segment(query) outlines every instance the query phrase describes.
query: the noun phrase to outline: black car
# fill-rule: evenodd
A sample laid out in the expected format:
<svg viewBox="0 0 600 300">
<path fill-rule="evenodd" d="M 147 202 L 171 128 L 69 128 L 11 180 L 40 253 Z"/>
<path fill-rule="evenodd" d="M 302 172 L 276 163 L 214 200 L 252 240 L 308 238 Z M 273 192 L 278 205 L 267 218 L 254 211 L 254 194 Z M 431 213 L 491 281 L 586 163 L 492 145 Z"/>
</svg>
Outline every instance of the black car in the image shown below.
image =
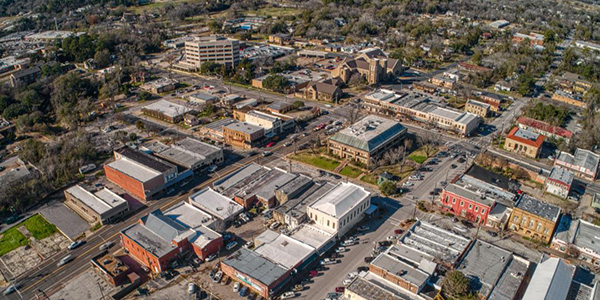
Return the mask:
<svg viewBox="0 0 600 300">
<path fill-rule="evenodd" d="M 365 257 L 364 259 L 365 263 L 371 263 L 374 259 L 374 257 Z"/>
<path fill-rule="evenodd" d="M 462 157 L 461 156 L 458 160 L 459 163 L 464 163 L 466 160 Z"/>
<path fill-rule="evenodd" d="M 451 166 L 452 170 L 453 169 L 457 168 L 457 165 L 453 164 Z"/>
<path fill-rule="evenodd" d="M 210 275 L 210 276 L 212 279 L 217 272 L 217 270 L 216 269 L 212 269 L 209 275 Z"/>
<path fill-rule="evenodd" d="M 489 229 L 487 232 L 490 236 L 495 237 L 499 236 L 498 235 L 496 232 L 492 231 L 489 231 Z"/>
<path fill-rule="evenodd" d="M 357 272 L 360 273 L 361 271 L 365 271 L 365 272 L 369 271 L 369 267 L 365 266 L 361 266 L 357 268 Z"/>
</svg>

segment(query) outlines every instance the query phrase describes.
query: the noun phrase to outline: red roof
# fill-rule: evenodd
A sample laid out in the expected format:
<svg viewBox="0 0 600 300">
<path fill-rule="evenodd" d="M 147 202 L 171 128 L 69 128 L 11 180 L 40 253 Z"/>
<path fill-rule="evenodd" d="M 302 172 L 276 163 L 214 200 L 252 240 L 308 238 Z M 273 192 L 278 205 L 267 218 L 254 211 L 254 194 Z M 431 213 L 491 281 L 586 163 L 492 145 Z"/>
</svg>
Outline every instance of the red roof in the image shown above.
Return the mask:
<svg viewBox="0 0 600 300">
<path fill-rule="evenodd" d="M 567 139 L 571 139 L 573 134 L 572 132 L 568 130 L 561 127 L 551 125 L 545 122 L 532 119 L 527 117 L 521 116 L 517 121 L 517 123 L 530 127 L 534 128 L 543 133 L 547 133 L 552 134 L 563 137 Z"/>
<path fill-rule="evenodd" d="M 462 62 L 463 63 L 459 63 L 459 66 L 465 69 L 477 72 L 484 72 L 493 71 L 489 68 L 480 66 L 466 63 Z"/>
<path fill-rule="evenodd" d="M 510 131 L 511 132 L 507 135 L 507 139 L 511 139 L 518 142 L 532 146 L 537 148 L 541 147 L 545 138 L 543 135 L 539 134 L 535 140 L 530 139 L 515 135 L 515 133 L 519 130 L 523 130 L 516 126 Z"/>
</svg>

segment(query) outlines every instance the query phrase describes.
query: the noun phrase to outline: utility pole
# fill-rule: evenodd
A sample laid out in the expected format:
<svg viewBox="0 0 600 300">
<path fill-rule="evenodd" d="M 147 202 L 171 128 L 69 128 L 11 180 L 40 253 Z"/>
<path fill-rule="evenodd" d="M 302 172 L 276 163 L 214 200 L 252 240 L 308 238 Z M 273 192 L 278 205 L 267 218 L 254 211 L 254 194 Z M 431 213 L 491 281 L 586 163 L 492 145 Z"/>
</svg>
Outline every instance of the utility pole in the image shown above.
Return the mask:
<svg viewBox="0 0 600 300">
<path fill-rule="evenodd" d="M 98 284 L 101 294 L 102 300 L 103 300 L 105 299 L 102 287 L 99 282 L 96 283 Z"/>
</svg>

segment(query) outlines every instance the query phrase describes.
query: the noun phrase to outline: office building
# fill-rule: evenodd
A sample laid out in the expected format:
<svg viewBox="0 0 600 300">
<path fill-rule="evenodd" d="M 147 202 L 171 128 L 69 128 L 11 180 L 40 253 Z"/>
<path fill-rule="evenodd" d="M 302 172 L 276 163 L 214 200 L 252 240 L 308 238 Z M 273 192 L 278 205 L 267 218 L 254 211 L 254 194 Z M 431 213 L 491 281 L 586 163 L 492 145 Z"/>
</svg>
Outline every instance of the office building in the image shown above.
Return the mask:
<svg viewBox="0 0 600 300">
<path fill-rule="evenodd" d="M 561 210 L 559 206 L 543 202 L 527 195 L 522 195 L 513 209 L 511 216 L 508 223 L 508 228 L 523 237 L 547 243 L 551 241 L 554 231 L 558 223 Z"/>
<path fill-rule="evenodd" d="M 238 40 L 230 39 L 214 35 L 209 36 L 195 37 L 185 42 L 184 60 L 179 63 L 178 67 L 190 70 L 198 70 L 204 62 L 211 62 L 225 65 L 231 67 L 235 67 L 240 61 L 240 46 Z"/>
<path fill-rule="evenodd" d="M 507 136 L 505 140 L 504 149 L 509 150 L 507 151 L 515 152 L 530 158 L 537 158 L 542 148 L 543 143 L 545 139 L 543 135 L 524 129 L 518 127 L 514 127 Z"/>
</svg>

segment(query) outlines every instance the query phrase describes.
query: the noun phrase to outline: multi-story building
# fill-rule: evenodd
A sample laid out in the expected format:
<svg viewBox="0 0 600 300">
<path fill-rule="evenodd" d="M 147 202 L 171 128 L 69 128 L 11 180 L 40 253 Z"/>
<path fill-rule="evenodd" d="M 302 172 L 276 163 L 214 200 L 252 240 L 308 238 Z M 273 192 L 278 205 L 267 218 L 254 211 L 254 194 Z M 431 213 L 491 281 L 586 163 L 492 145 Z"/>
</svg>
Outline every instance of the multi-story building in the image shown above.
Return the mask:
<svg viewBox="0 0 600 300">
<path fill-rule="evenodd" d="M 479 116 L 484 118 L 487 117 L 490 111 L 490 105 L 486 103 L 469 99 L 466 103 L 464 108 L 465 112 L 471 113 Z"/>
<path fill-rule="evenodd" d="M 250 107 L 242 107 L 242 108 L 234 110 L 233 115 L 236 120 L 260 127 L 264 128 L 265 136 L 270 137 L 284 132 L 293 129 L 295 125 L 295 120 L 292 118 L 263 111 L 255 110 Z"/>
<path fill-rule="evenodd" d="M 328 140 L 328 151 L 334 155 L 343 158 L 348 158 L 366 165 L 373 163 L 372 159 L 375 159 L 389 150 L 393 148 L 398 147 L 406 135 L 407 129 L 398 122 L 374 115 L 369 115 L 354 124 L 353 124 L 337 133 Z"/>
<path fill-rule="evenodd" d="M 556 90 L 553 94 L 551 99 L 556 101 L 575 106 L 580 108 L 584 108 L 588 105 L 586 103 L 579 95 L 575 94 L 571 94 L 562 90 Z"/>
<path fill-rule="evenodd" d="M 505 139 L 504 148 L 509 151 L 518 153 L 531 158 L 537 158 L 542 148 L 545 137 L 537 133 L 517 127 L 514 127 L 509 133 Z"/>
<path fill-rule="evenodd" d="M 364 76 L 369 84 L 375 84 L 393 77 L 400 75 L 402 68 L 401 62 L 395 59 L 389 58 L 379 48 L 368 48 L 370 49 L 361 50 L 357 57 L 343 61 L 336 69 L 332 70 L 332 77 L 339 77 L 343 82 L 348 83 L 353 73 L 357 73 L 361 76 Z"/>
<path fill-rule="evenodd" d="M 310 205 L 307 210 L 310 219 L 314 221 L 318 227 L 322 228 L 329 232 L 336 233 L 339 237 L 343 236 L 366 215 L 365 214 L 371 207 L 371 197 L 370 193 L 360 186 L 350 183 L 340 183 L 336 186 Z"/>
<path fill-rule="evenodd" d="M 573 73 L 569 72 L 565 72 L 559 80 L 559 85 L 562 90 L 572 93 L 586 93 L 592 87 L 592 83 L 586 80 L 582 79 L 580 75 Z"/>
<path fill-rule="evenodd" d="M 150 269 L 153 273 L 157 274 L 167 269 L 171 261 L 184 256 L 191 250 L 200 258 L 204 259 L 210 255 L 219 251 L 223 246 L 222 236 L 210 228 L 211 217 L 193 206 L 182 202 L 163 212 L 156 210 L 143 217 L 136 223 L 121 231 L 121 243 L 128 253 L 140 263 Z"/>
<path fill-rule="evenodd" d="M 486 103 L 490 105 L 490 110 L 495 112 L 499 112 L 501 110 L 500 106 L 503 101 L 503 99 L 500 95 L 484 91 L 480 91 L 482 92 L 477 92 L 479 100 Z"/>
<path fill-rule="evenodd" d="M 444 107 L 436 106 L 428 106 L 424 111 L 426 114 L 426 123 L 433 124 L 438 127 L 456 132 L 463 136 L 469 136 L 481 123 L 481 118 L 477 115 L 467 112 L 462 112 Z"/>
<path fill-rule="evenodd" d="M 212 36 L 196 37 L 190 40 L 186 40 L 185 45 L 184 60 L 179 65 L 183 68 L 199 69 L 203 62 L 210 62 L 222 64 L 233 67 L 240 63 L 240 48 L 238 40 L 228 39 L 219 36 L 211 35 Z"/>
<path fill-rule="evenodd" d="M 596 241 L 598 236 L 600 236 L 600 226 L 595 225 L 586 221 L 580 219 L 574 220 L 568 215 L 563 215 L 558 226 L 550 247 L 559 252 L 571 255 L 594 266 L 600 266 L 600 246 Z"/>
<path fill-rule="evenodd" d="M 530 32 L 530 34 L 515 33 L 512 40 L 514 44 L 519 44 L 524 41 L 528 40 L 531 46 L 543 46 L 544 44 L 544 35 L 532 32 Z"/>
<path fill-rule="evenodd" d="M 76 185 L 64 191 L 65 197 L 66 199 L 65 204 L 78 214 L 89 223 L 94 223 L 98 222 L 103 225 L 116 221 L 126 215 L 129 211 L 129 206 L 127 201 L 120 196 L 106 188 L 100 190 L 94 193 L 92 193 L 79 185 Z"/>
<path fill-rule="evenodd" d="M 223 127 L 223 138 L 225 143 L 233 147 L 237 148 L 246 149 L 250 149 L 257 146 L 264 141 L 265 135 L 265 129 L 262 127 L 241 122 L 237 121 L 237 122 L 229 124 Z"/>
<path fill-rule="evenodd" d="M 445 74 L 439 74 L 431 78 L 431 82 L 432 84 L 443 88 L 452 89 L 454 88 L 458 80 L 458 78 L 453 76 L 450 76 L 444 73 Z"/>
<path fill-rule="evenodd" d="M 177 180 L 179 175 L 177 167 L 174 165 L 150 155 L 127 147 L 122 148 L 114 151 L 115 160 L 105 165 L 104 167 L 106 178 L 126 191 L 133 196 L 143 201 L 149 200 L 149 198 L 163 190 L 167 186 Z"/>
<path fill-rule="evenodd" d="M 573 173 L 561 167 L 554 166 L 551 171 L 545 182 L 545 188 L 546 192 L 550 193 L 556 196 L 563 198 L 567 198 L 569 194 L 574 177 Z"/>
<path fill-rule="evenodd" d="M 508 228 L 523 237 L 534 239 L 545 243 L 549 243 L 552 237 L 558 221 L 561 211 L 560 207 L 536 199 L 527 195 L 522 195 L 513 209 L 511 216 L 508 223 Z"/>
<path fill-rule="evenodd" d="M 27 85 L 36 81 L 41 77 L 41 71 L 40 67 L 36 65 L 36 66 L 18 70 L 10 75 L 10 82 L 12 89 L 20 86 Z"/>
<path fill-rule="evenodd" d="M 178 123 L 182 121 L 185 114 L 193 110 L 185 106 L 164 100 L 161 100 L 145 106 L 141 109 L 144 114 L 148 115 L 161 120 L 172 123 Z"/>
<path fill-rule="evenodd" d="M 153 142 L 149 144 L 145 144 L 139 148 L 143 149 L 147 149 L 154 155 L 172 163 L 195 171 L 209 166 L 221 164 L 224 160 L 223 151 L 221 148 L 208 144 L 192 138 L 187 138 L 174 142 L 172 145 L 168 146 L 160 142 Z"/>
<path fill-rule="evenodd" d="M 536 120 L 523 116 L 522 116 L 517 119 L 517 126 L 522 129 L 527 130 L 538 133 L 545 136 L 545 137 L 565 140 L 568 143 L 572 137 L 573 133 L 570 131 L 561 127 L 548 124 L 548 123 Z"/>
<path fill-rule="evenodd" d="M 577 148 L 574 155 L 564 151 L 559 154 L 554 163 L 555 166 L 560 166 L 572 172 L 577 176 L 591 181 L 595 180 L 598 174 L 598 170 L 600 162 L 600 155 L 588 150 Z"/>
</svg>

